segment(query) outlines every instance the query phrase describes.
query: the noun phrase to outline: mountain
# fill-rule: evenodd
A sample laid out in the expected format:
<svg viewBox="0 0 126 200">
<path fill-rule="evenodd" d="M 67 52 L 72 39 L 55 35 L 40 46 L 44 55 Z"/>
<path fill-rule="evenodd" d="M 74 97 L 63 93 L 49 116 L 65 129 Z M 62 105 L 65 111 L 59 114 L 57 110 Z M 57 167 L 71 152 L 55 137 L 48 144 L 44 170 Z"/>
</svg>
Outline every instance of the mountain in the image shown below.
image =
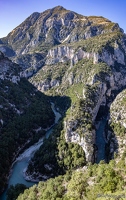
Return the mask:
<svg viewBox="0 0 126 200">
<path fill-rule="evenodd" d="M 67 44 L 73 44 L 73 43 L 88 39 L 102 34 L 106 34 L 110 33 L 112 35 L 113 32 L 122 32 L 122 29 L 119 28 L 118 24 L 112 22 L 102 17 L 93 17 L 95 16 L 87 17 L 83 16 L 76 13 L 72 11 L 67 10 L 60 6 L 55 7 L 55 8 L 47 10 L 42 13 L 34 13 L 30 16 L 22 23 L 11 32 L 9 33 L 7 37 L 0 39 L 0 50 L 10 57 L 17 63 L 21 65 L 24 69 L 28 67 L 28 71 L 25 76 L 31 76 L 35 72 L 39 70 L 46 62 L 46 57 L 50 48 L 57 45 L 66 46 L 70 46 Z M 68 54 L 67 56 L 66 50 L 63 49 L 64 53 L 63 54 L 64 59 L 68 59 Z M 69 55 L 72 56 L 72 50 L 67 49 Z M 56 51 L 59 49 L 55 50 Z"/>
<path fill-rule="evenodd" d="M 4 38 L 0 38 L 0 50 L 14 62 L 20 66 L 20 76 L 26 78 L 30 85 L 40 91 L 41 95 L 48 95 L 54 102 L 56 106 L 62 114 L 62 119 L 55 129 L 53 133 L 49 138 L 37 152 L 29 164 L 26 174 L 26 178 L 41 180 L 60 175 L 63 175 L 54 179 L 58 182 L 62 182 L 62 186 L 67 185 L 65 189 L 60 187 L 62 196 L 58 195 L 53 198 L 77 199 L 84 199 L 85 195 L 89 199 L 95 199 L 101 190 L 103 194 L 109 191 L 115 195 L 120 192 L 123 195 L 122 191 L 125 190 L 125 150 L 125 111 L 125 98 L 126 78 L 126 35 L 116 22 L 114 23 L 107 19 L 101 16 L 83 16 L 72 11 L 67 10 L 60 6 L 45 11 L 41 13 L 34 13 Z M 81 196 L 74 197 L 74 192 L 79 180 L 80 175 L 75 172 L 79 169 L 86 174 L 80 182 L 83 188 L 88 187 L 89 190 L 84 193 L 80 190 Z M 48 188 L 52 183 L 50 179 L 48 182 L 32 189 L 28 192 L 33 191 L 39 196 L 42 187 L 47 188 L 48 193 Z M 43 198 L 40 194 L 40 198 L 46 199 L 50 199 L 49 194 L 44 194 Z M 98 165 L 93 163 L 98 163 L 103 159 L 108 165 L 102 162 Z M 72 191 L 72 185 L 74 185 L 74 174 L 75 176 L 75 187 Z M 96 195 L 92 196 L 90 191 L 93 191 Z M 69 195 L 64 197 L 65 193 Z M 94 164 L 90 167 L 91 162 Z M 63 174 L 70 175 L 69 177 Z M 114 161 L 109 160 L 114 159 Z"/>
<path fill-rule="evenodd" d="M 76 42 L 81 40 L 90 38 L 90 37 L 110 32 L 110 33 L 115 30 L 120 30 L 118 24 L 113 23 L 110 21 L 102 17 L 86 17 L 78 14 L 72 11 L 67 10 L 60 6 L 55 7 L 55 8 L 44 11 L 46 12 L 40 13 L 34 13 L 30 16 L 22 23 L 11 32 L 8 35 L 8 36 L 0 40 L 4 43 L 8 45 L 15 51 L 16 55 L 25 54 L 39 51 L 44 52 L 54 45 L 58 45 L 63 43 L 67 43 Z"/>
</svg>

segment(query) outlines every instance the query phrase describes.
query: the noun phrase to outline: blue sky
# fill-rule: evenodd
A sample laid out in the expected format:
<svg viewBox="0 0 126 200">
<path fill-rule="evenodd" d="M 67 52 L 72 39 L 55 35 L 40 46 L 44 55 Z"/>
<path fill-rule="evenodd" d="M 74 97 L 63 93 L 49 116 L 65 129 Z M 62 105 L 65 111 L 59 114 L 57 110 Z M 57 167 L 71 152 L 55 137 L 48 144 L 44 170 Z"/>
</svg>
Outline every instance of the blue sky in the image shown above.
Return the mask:
<svg viewBox="0 0 126 200">
<path fill-rule="evenodd" d="M 0 0 L 0 37 L 4 37 L 5 36 L 17 26 L 22 22 L 30 15 L 34 12 L 42 12 L 46 10 L 47 9 L 60 5 L 68 9 L 84 15 L 87 16 L 93 15 L 106 17 L 107 18 L 114 22 L 117 22 L 124 31 L 126 34 L 126 0 Z"/>
</svg>

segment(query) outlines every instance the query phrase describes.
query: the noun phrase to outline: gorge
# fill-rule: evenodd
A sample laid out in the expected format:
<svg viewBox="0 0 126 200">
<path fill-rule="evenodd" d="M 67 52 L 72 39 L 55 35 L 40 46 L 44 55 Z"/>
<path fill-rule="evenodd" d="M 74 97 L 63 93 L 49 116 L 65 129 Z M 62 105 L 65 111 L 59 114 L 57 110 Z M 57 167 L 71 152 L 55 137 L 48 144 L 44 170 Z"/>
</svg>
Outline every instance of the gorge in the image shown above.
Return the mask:
<svg viewBox="0 0 126 200">
<path fill-rule="evenodd" d="M 0 116 L 1 139 L 0 162 L 0 177 L 1 193 L 5 186 L 12 161 L 17 157 L 16 151 L 23 147 L 27 148 L 39 140 L 41 134 L 44 135 L 46 129 L 56 122 L 50 105 L 50 101 L 54 102 L 57 112 L 62 113 L 62 118 L 54 129 L 55 134 L 51 134 L 46 141 L 34 155 L 28 165 L 26 173 L 33 180 L 36 176 L 40 182 L 44 176 L 48 180 L 44 183 L 40 183 L 40 188 L 48 188 L 51 183 L 50 190 L 54 183 L 50 182 L 53 180 L 59 181 L 63 188 L 62 195 L 57 197 L 67 200 L 74 197 L 72 188 L 74 185 L 74 172 L 77 181 L 80 173 L 83 179 L 80 179 L 88 190 L 84 192 L 83 198 L 77 196 L 75 199 L 95 199 L 101 189 L 104 195 L 106 192 L 115 193 L 126 189 L 125 167 L 126 165 L 125 158 L 126 116 L 125 112 L 126 108 L 125 94 L 126 82 L 126 35 L 116 22 L 115 23 L 101 16 L 91 16 L 87 17 L 66 9 L 61 6 L 58 6 L 41 13 L 34 13 L 30 16 L 4 38 L 0 39 L 0 54 L 0 79 L 1 83 Z M 33 186 L 37 189 L 34 192 L 38 199 L 49 199 L 42 194 L 39 190 L 39 186 Z M 103 184 L 99 181 L 107 177 Z M 1 159 L 6 152 L 4 162 Z M 97 195 L 91 195 L 91 191 Z M 26 191 L 33 191 L 32 188 Z M 73 181 L 71 185 L 68 184 Z M 65 197 L 68 193 L 68 197 Z"/>
</svg>

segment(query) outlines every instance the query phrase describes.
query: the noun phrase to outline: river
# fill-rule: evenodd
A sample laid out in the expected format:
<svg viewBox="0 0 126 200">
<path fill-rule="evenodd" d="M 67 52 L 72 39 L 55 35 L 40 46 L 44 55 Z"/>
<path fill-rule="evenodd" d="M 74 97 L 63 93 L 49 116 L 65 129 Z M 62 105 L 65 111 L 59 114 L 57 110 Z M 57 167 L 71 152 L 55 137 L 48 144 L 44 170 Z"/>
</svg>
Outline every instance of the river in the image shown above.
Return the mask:
<svg viewBox="0 0 126 200">
<path fill-rule="evenodd" d="M 96 163 L 98 163 L 102 160 L 105 160 L 105 146 L 106 144 L 104 132 L 105 130 L 105 126 L 107 121 L 107 117 L 105 117 L 98 123 L 100 123 L 96 131 L 96 145 L 98 148 L 97 152 Z"/>
<path fill-rule="evenodd" d="M 28 187 L 30 187 L 35 184 L 37 183 L 33 182 L 30 182 L 25 180 L 23 175 L 23 171 L 27 168 L 29 161 L 34 154 L 40 147 L 43 143 L 43 139 L 46 137 L 47 139 L 51 133 L 52 133 L 54 125 L 57 123 L 61 116 L 60 113 L 55 110 L 54 105 L 52 102 L 51 105 L 53 111 L 55 115 L 55 124 L 47 131 L 45 136 L 43 137 L 36 143 L 27 149 L 21 154 L 20 154 L 16 160 L 15 164 L 13 165 L 12 172 L 9 179 L 8 184 L 8 188 L 10 185 L 14 185 L 18 183 L 23 184 L 24 184 Z M 0 195 L 0 200 L 6 200 L 6 196 L 7 188 L 1 196 Z"/>
</svg>

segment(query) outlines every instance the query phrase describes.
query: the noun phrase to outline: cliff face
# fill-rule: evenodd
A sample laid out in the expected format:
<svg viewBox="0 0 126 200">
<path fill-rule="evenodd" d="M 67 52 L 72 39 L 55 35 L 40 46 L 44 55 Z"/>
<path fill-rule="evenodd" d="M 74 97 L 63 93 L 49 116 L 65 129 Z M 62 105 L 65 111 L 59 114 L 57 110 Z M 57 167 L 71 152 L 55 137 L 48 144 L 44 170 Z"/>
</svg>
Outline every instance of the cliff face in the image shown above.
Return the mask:
<svg viewBox="0 0 126 200">
<path fill-rule="evenodd" d="M 101 53 L 97 52 L 91 52 L 83 51 L 83 49 L 81 48 L 75 49 L 69 46 L 60 46 L 62 45 L 55 47 L 57 48 L 50 49 L 47 55 L 46 60 L 46 64 L 51 65 L 49 64 L 54 64 L 60 62 L 72 61 L 71 62 L 71 64 L 75 64 L 80 60 L 85 58 L 89 59 L 93 59 L 93 63 L 95 64 L 101 61 L 105 62 L 106 64 L 110 66 L 114 66 L 115 62 L 119 63 L 123 65 L 125 65 L 124 54 L 126 53 L 122 51 L 116 43 L 115 46 L 113 48 L 113 52 L 108 52 L 105 48 Z"/>
<path fill-rule="evenodd" d="M 126 118 L 126 109 L 125 111 L 126 105 L 126 100 L 125 102 L 126 98 L 125 100 L 126 94 L 126 90 L 124 90 L 118 95 L 117 96 L 111 105 L 110 110 L 110 117 L 113 122 L 118 123 L 120 122 L 122 126 L 124 126 L 126 129 L 126 120 L 125 122 Z"/>
<path fill-rule="evenodd" d="M 117 153 L 118 157 L 118 162 L 123 158 L 125 158 L 126 146 L 125 148 L 126 140 L 126 90 L 124 89 L 123 91 L 118 94 L 113 102 L 110 107 L 110 118 L 109 122 L 110 126 L 110 129 L 108 137 L 108 141 L 110 142 L 110 146 L 111 154 L 115 151 Z"/>
<path fill-rule="evenodd" d="M 22 68 L 22 71 L 21 76 L 28 78 L 30 77 L 38 71 L 44 64 L 44 55 L 40 53 L 35 53 L 33 54 L 28 54 L 15 57 L 12 58 L 13 62 L 18 63 L 18 66 L 19 64 Z"/>
<path fill-rule="evenodd" d="M 17 81 L 20 81 L 20 75 L 21 67 L 19 65 L 15 64 L 10 60 L 6 57 L 4 55 L 1 51 L 0 53 L 0 79 L 3 80 L 9 80 L 14 83 L 17 83 Z"/>
</svg>

